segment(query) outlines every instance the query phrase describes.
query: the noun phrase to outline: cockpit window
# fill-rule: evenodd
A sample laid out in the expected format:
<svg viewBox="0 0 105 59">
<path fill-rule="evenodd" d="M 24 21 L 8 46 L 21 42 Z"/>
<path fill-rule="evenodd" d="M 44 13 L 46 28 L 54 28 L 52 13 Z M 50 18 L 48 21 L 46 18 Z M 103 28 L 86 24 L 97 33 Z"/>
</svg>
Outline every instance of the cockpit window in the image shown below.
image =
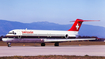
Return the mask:
<svg viewBox="0 0 105 59">
<path fill-rule="evenodd" d="M 13 31 L 12 31 L 7 34 L 17 34 Z"/>
</svg>

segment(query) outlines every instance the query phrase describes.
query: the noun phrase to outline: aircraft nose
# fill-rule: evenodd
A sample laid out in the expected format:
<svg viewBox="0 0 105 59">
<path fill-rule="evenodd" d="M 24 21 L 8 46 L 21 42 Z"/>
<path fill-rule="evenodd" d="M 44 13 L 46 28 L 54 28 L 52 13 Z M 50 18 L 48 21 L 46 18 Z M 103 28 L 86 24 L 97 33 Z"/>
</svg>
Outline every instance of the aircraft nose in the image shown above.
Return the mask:
<svg viewBox="0 0 105 59">
<path fill-rule="evenodd" d="M 2 41 L 6 42 L 7 40 L 7 38 L 2 38 Z"/>
<path fill-rule="evenodd" d="M 11 41 L 14 39 L 8 38 L 2 38 L 2 41 L 6 42 Z"/>
</svg>

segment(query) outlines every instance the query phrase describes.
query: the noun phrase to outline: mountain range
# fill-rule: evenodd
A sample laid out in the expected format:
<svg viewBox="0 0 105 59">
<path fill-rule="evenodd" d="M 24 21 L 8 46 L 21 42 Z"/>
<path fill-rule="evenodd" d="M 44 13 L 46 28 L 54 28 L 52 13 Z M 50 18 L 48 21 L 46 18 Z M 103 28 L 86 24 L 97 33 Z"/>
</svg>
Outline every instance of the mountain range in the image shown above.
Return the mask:
<svg viewBox="0 0 105 59">
<path fill-rule="evenodd" d="M 44 21 L 46 22 L 39 22 L 27 23 L 23 23 L 14 21 L 0 20 L 0 35 L 2 36 L 3 34 L 3 36 L 7 34 L 10 30 L 17 29 L 27 29 L 25 28 L 29 29 L 40 30 L 65 30 L 65 31 L 69 29 L 70 29 L 73 24 L 71 24 L 63 25 L 49 22 Z M 105 30 L 104 32 L 105 28 L 105 27 L 97 26 L 83 24 L 82 25 L 80 29 L 79 34 L 81 36 L 96 36 L 100 38 L 105 38 Z"/>
</svg>

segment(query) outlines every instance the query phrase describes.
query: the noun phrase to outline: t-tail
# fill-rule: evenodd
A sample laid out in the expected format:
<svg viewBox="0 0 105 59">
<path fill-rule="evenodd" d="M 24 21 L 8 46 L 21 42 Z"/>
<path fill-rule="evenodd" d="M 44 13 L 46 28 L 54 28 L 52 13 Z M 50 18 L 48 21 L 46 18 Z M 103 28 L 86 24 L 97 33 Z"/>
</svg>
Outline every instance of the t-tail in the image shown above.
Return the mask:
<svg viewBox="0 0 105 59">
<path fill-rule="evenodd" d="M 94 21 L 100 21 L 98 20 L 88 20 L 76 19 L 76 21 L 72 21 L 70 22 L 74 22 L 74 23 L 70 29 L 67 31 L 79 31 L 80 28 L 83 22 Z"/>
</svg>

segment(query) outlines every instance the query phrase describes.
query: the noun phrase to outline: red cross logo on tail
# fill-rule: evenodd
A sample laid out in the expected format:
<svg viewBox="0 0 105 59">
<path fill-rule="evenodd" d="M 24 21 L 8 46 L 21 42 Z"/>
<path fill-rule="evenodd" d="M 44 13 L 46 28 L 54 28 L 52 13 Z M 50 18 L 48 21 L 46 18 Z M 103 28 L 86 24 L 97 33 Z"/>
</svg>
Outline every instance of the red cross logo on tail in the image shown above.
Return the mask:
<svg viewBox="0 0 105 59">
<path fill-rule="evenodd" d="M 79 27 L 78 23 L 77 22 L 76 28 L 78 31 Z"/>
</svg>

